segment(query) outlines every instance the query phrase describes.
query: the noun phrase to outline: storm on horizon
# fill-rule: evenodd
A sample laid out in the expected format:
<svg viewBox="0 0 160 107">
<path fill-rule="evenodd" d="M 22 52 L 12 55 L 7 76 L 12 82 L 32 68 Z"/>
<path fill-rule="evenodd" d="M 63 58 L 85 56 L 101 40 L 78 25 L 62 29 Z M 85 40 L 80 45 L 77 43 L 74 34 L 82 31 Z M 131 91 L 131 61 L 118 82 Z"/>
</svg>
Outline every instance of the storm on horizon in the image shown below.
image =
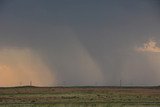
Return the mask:
<svg viewBox="0 0 160 107">
<path fill-rule="evenodd" d="M 149 86 L 160 85 L 160 29 L 160 2 L 157 0 L 0 0 L 0 86 L 8 86 L 27 85 L 32 81 L 33 85 L 38 86 L 57 86 L 61 85 L 70 86 L 92 86 L 96 85 L 103 86 L 119 86 L 121 80 L 123 86 Z"/>
</svg>

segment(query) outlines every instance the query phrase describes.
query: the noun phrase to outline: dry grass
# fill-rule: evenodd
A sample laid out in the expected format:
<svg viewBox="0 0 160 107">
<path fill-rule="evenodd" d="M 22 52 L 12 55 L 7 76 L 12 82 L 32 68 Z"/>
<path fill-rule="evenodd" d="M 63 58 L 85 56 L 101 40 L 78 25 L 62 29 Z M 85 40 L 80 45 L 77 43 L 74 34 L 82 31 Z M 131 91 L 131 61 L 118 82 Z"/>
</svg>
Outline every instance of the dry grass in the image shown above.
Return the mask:
<svg viewBox="0 0 160 107">
<path fill-rule="evenodd" d="M 1 105 L 3 103 L 52 103 L 75 102 L 94 102 L 99 103 L 97 102 L 117 103 L 160 103 L 160 88 L 158 87 L 111 87 L 14 87 L 12 88 L 0 88 L 0 101 Z"/>
</svg>

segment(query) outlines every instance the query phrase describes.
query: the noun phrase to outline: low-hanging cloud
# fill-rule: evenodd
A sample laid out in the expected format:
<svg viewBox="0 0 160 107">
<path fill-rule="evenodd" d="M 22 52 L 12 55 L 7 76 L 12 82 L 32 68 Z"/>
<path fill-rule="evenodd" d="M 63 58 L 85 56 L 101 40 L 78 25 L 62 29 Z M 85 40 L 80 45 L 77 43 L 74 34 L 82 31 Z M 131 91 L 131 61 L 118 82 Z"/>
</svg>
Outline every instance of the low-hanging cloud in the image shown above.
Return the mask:
<svg viewBox="0 0 160 107">
<path fill-rule="evenodd" d="M 150 0 L 125 0 L 121 1 L 105 0 L 90 3 L 85 0 L 77 1 L 78 0 L 73 1 L 57 0 L 54 1 L 50 0 L 47 1 L 43 0 L 5 0 L 1 0 L 0 3 L 0 45 L 3 49 L 0 48 L 0 53 L 4 53 L 0 57 L 0 86 L 11 86 L 20 84 L 25 85 L 29 84 L 29 81 L 33 81 L 33 85 L 55 85 L 55 76 L 56 78 L 56 85 L 119 85 L 119 81 L 122 80 L 122 84 L 145 85 L 159 85 L 160 81 L 159 76 L 160 76 L 159 69 L 160 60 L 159 47 L 156 42 L 152 40 L 145 43 L 140 41 L 143 41 L 151 35 L 160 40 L 160 33 L 159 29 L 160 25 L 159 20 L 159 8 L 157 9 L 157 4 Z M 135 44 L 140 43 L 135 51 Z M 11 48 L 5 49 L 8 45 Z M 13 46 L 18 48 L 13 48 Z"/>
<path fill-rule="evenodd" d="M 160 47 L 157 46 L 157 42 L 151 39 L 149 41 L 143 44 L 143 47 L 139 47 L 135 49 L 138 51 L 145 52 L 160 52 Z"/>
<path fill-rule="evenodd" d="M 155 39 L 150 39 L 146 42 L 144 43 L 140 43 L 144 45 L 135 48 L 135 53 L 131 54 L 128 61 L 127 60 L 124 68 L 125 68 L 123 75 L 124 79 L 127 81 L 132 81 L 136 82 L 141 85 L 155 85 L 159 84 L 160 80 L 159 79 L 160 71 L 159 73 L 160 66 L 159 68 L 160 60 L 160 47 L 158 45 L 157 41 L 153 40 Z M 125 76 L 126 75 L 128 76 Z"/>
<path fill-rule="evenodd" d="M 47 86 L 54 85 L 55 81 L 55 78 L 53 73 L 46 65 L 39 55 L 31 49 L 27 48 L 6 48 L 6 47 L 0 49 L 0 86 L 10 86 L 25 85 L 29 85 L 29 84 L 32 80 L 32 85 L 39 86 Z"/>
</svg>

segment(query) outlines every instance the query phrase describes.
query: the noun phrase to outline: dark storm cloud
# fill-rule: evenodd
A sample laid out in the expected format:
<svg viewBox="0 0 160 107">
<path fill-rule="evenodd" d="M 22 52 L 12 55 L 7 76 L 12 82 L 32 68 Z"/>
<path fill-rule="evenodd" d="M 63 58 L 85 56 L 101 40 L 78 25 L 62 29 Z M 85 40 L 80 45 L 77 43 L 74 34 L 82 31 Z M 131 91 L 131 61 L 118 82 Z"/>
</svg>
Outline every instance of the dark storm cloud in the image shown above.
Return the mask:
<svg viewBox="0 0 160 107">
<path fill-rule="evenodd" d="M 154 0 L 152 1 L 155 5 L 156 6 L 157 5 L 160 9 L 160 1 L 158 0 Z"/>
<path fill-rule="evenodd" d="M 0 46 L 5 48 L 10 47 L 28 48 L 37 52 L 52 70 L 56 74 L 57 84 L 76 85 L 94 85 L 96 82 L 100 85 L 118 85 L 120 80 L 123 80 L 123 84 L 130 85 L 128 84 L 139 85 L 147 85 L 156 84 L 160 81 L 156 75 L 160 75 L 158 72 L 159 68 L 151 63 L 150 55 L 143 53 L 138 53 L 134 50 L 136 45 L 141 46 L 149 39 L 153 37 L 160 40 L 159 33 L 160 35 L 159 28 L 160 26 L 158 14 L 157 4 L 147 0 L 97 0 L 25 0 L 15 0 L 5 4 L 0 20 L 1 24 L 0 29 Z M 144 78 L 144 74 L 148 79 Z"/>
<path fill-rule="evenodd" d="M 5 0 L 0 0 L 0 12 L 2 8 L 3 10 L 3 8 L 5 4 Z"/>
</svg>

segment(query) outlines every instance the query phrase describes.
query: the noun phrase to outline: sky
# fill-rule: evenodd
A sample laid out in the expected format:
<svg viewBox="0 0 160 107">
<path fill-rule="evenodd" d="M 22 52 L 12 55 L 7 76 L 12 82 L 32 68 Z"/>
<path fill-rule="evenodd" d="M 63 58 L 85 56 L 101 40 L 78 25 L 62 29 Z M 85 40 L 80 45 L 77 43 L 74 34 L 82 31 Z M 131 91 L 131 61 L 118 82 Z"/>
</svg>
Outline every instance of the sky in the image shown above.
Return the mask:
<svg viewBox="0 0 160 107">
<path fill-rule="evenodd" d="M 95 85 L 118 86 L 120 85 L 120 81 L 122 81 L 122 85 L 129 86 L 145 86 L 160 85 L 160 29 L 160 2 L 157 0 L 0 0 L 0 86 L 7 86 L 28 85 L 31 81 L 33 85 L 40 86 L 60 86 L 62 85 L 67 86 L 88 85 L 92 86 Z"/>
</svg>

